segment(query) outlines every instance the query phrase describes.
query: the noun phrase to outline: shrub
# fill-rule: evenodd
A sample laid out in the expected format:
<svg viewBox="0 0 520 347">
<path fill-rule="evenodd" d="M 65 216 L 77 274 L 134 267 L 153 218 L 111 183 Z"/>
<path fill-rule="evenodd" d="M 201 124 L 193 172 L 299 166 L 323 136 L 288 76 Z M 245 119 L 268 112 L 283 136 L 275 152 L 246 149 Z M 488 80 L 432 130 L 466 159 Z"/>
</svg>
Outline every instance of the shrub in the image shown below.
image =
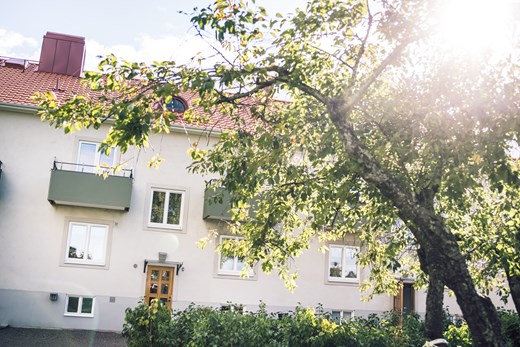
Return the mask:
<svg viewBox="0 0 520 347">
<path fill-rule="evenodd" d="M 515 312 L 510 310 L 499 310 L 498 313 L 501 321 L 501 325 L 503 334 L 507 341 L 508 347 L 520 347 L 520 319 L 519 314 Z"/>
<path fill-rule="evenodd" d="M 264 305 L 255 313 L 242 313 L 242 310 L 222 310 L 206 307 L 191 305 L 185 310 L 172 312 L 161 302 L 153 300 L 150 306 L 142 302 L 132 310 L 127 308 L 123 333 L 130 347 L 152 346 L 156 347 L 169 346 L 183 346 L 196 347 L 200 346 L 259 347 L 330 347 L 334 346 L 355 347 L 409 347 L 422 346 L 424 342 L 424 323 L 416 313 L 405 316 L 401 322 L 400 317 L 393 311 L 380 316 L 356 317 L 350 320 L 337 323 L 330 320 L 329 315 L 318 309 L 317 313 L 309 308 L 297 307 L 294 312 L 279 315 L 267 312 Z M 447 316 L 445 323 L 445 337 L 451 346 L 468 347 L 472 345 L 467 324 L 462 319 Z M 499 311 L 503 329 L 509 347 L 520 347 L 520 321 L 518 315 L 511 311 Z"/>
<path fill-rule="evenodd" d="M 123 327 L 122 335 L 127 338 L 129 347 L 152 346 L 169 346 L 169 336 L 174 326 L 172 323 L 170 310 L 160 300 L 152 300 L 151 304 L 147 306 L 144 302 L 140 302 L 138 306 L 133 309 L 129 308 L 126 309 L 125 320 Z"/>
</svg>

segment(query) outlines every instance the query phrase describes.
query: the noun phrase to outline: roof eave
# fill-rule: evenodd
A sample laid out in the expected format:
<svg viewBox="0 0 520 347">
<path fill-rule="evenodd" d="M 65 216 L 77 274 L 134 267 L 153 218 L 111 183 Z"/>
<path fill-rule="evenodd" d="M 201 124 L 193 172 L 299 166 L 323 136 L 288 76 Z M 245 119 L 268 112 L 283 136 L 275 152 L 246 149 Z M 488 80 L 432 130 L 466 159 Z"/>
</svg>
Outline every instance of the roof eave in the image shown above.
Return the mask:
<svg viewBox="0 0 520 347">
<path fill-rule="evenodd" d="M 39 108 L 37 106 L 31 105 L 18 104 L 12 103 L 0 102 L 0 110 L 18 112 L 23 113 L 27 113 L 36 114 Z"/>
<path fill-rule="evenodd" d="M 173 132 L 180 133 L 198 134 L 197 135 L 203 134 L 210 137 L 216 136 L 215 137 L 219 136 L 222 132 L 221 128 L 217 128 L 209 129 L 208 127 L 192 125 L 173 124 L 170 128 Z M 39 107 L 32 105 L 17 104 L 13 103 L 0 102 L 0 110 L 30 114 L 36 114 L 39 109 Z M 107 121 L 108 124 L 113 123 L 113 120 L 109 118 Z"/>
</svg>

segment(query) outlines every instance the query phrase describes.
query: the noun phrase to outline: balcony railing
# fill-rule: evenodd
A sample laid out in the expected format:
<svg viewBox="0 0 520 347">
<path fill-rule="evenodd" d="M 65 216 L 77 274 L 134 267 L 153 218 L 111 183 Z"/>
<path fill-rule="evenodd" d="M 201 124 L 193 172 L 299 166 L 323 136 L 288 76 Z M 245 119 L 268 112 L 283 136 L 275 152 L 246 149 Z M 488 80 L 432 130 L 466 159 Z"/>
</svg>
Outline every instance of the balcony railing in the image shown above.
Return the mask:
<svg viewBox="0 0 520 347">
<path fill-rule="evenodd" d="M 110 176 L 126 177 L 131 178 L 133 177 L 133 173 L 131 169 L 122 169 L 114 172 L 114 170 L 107 167 L 100 167 L 93 165 L 63 162 L 54 161 L 53 170 L 59 170 L 79 172 L 88 173 L 92 173 L 101 174 L 106 173 Z"/>
<path fill-rule="evenodd" d="M 79 206 L 128 211 L 130 207 L 132 186 L 132 170 L 125 169 L 115 172 L 107 168 L 100 168 L 90 165 L 61 162 L 55 161 L 51 173 L 48 200 L 53 204 L 75 206 Z"/>
<path fill-rule="evenodd" d="M 228 191 L 224 188 L 217 188 L 215 189 L 209 188 L 205 190 L 204 198 L 203 215 L 204 219 L 231 220 L 230 203 L 230 195 Z"/>
</svg>

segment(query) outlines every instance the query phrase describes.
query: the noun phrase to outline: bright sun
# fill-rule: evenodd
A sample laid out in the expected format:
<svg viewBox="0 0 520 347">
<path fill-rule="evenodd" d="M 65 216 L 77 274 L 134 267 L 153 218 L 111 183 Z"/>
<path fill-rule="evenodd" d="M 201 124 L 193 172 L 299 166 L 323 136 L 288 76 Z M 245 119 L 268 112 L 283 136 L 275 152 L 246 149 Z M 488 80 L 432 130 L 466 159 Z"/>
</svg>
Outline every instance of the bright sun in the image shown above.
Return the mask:
<svg viewBox="0 0 520 347">
<path fill-rule="evenodd" d="M 518 0 L 448 0 L 440 13 L 440 37 L 443 45 L 449 45 L 451 49 L 466 53 L 479 53 L 488 48 L 498 48 L 504 45 L 513 33 L 514 28 L 512 25 L 514 18 L 514 10 L 518 8 L 519 3 Z"/>
</svg>

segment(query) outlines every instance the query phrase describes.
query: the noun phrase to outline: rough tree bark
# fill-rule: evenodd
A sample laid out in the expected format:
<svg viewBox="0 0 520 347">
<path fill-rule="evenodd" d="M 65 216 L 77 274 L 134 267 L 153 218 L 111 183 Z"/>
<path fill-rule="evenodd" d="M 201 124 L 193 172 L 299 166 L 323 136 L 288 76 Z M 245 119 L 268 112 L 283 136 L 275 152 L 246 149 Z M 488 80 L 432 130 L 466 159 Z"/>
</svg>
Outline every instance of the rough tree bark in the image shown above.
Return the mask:
<svg viewBox="0 0 520 347">
<path fill-rule="evenodd" d="M 327 103 L 329 113 L 349 156 L 358 158 L 359 168 L 359 173 L 364 180 L 378 189 L 388 199 L 392 201 L 398 212 L 399 216 L 409 227 L 418 243 L 423 248 L 429 273 L 437 273 L 440 280 L 446 284 L 455 294 L 457 301 L 468 324 L 472 337 L 475 346 L 505 346 L 505 341 L 502 336 L 498 316 L 495 308 L 489 299 L 480 296 L 477 292 L 463 256 L 453 234 L 446 227 L 441 216 L 437 215 L 433 209 L 419 199 L 412 189 L 402 184 L 399 179 L 393 176 L 381 167 L 370 151 L 356 136 L 348 121 L 354 102 L 335 99 Z"/>
<path fill-rule="evenodd" d="M 428 276 L 429 283 L 428 285 L 426 303 L 425 328 L 425 336 L 427 340 L 432 341 L 438 339 L 443 338 L 443 310 L 444 288 L 444 283 L 439 279 L 439 275 L 435 273 L 429 273 L 428 267 L 426 263 L 425 255 L 423 249 L 419 247 L 418 252 L 421 268 Z M 440 347 L 447 346 L 447 344 L 436 344 Z"/>
<path fill-rule="evenodd" d="M 512 298 L 517 312 L 520 314 L 520 276 L 516 276 L 512 275 L 510 276 L 508 273 L 507 278 L 510 289 L 511 296 Z"/>
<path fill-rule="evenodd" d="M 425 323 L 425 337 L 431 341 L 438 339 L 443 338 L 443 307 L 444 285 L 437 275 L 429 274 L 429 282 L 427 291 Z M 448 346 L 447 344 L 438 344 L 439 347 Z"/>
<path fill-rule="evenodd" d="M 509 265 L 506 269 L 506 273 L 511 295 L 517 312 L 520 314 L 520 275 L 514 273 L 513 275 Z M 520 252 L 520 229 L 516 229 L 515 239 L 516 243 L 515 244 L 515 249 L 518 255 Z M 518 264 L 515 265 L 518 266 Z"/>
</svg>

